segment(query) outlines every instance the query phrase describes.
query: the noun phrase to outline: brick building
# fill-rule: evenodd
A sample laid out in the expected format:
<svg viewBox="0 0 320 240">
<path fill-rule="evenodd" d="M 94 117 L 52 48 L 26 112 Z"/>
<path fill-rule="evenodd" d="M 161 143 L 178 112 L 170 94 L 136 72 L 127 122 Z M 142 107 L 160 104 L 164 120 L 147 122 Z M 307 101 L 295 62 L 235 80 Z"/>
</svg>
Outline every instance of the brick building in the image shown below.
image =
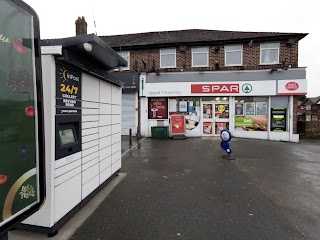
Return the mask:
<svg viewBox="0 0 320 240">
<path fill-rule="evenodd" d="M 133 74 L 138 74 L 139 79 L 134 99 L 137 115 L 135 120 L 142 136 L 151 136 L 151 128 L 155 126 L 172 126 L 170 120 L 172 115 L 182 115 L 185 119 L 185 136 L 209 136 L 218 135 L 223 128 L 228 128 L 237 137 L 292 141 L 298 141 L 299 137 L 297 133 L 297 95 L 305 95 L 307 90 L 306 69 L 298 67 L 298 42 L 308 34 L 300 33 L 255 32 L 222 31 L 194 29 L 190 30 L 154 32 L 108 36 L 100 36 L 104 41 L 128 61 L 128 66 L 120 73 L 109 73 L 111 79 L 121 74 L 126 78 L 132 79 Z M 86 25 L 76 23 L 77 29 Z"/>
</svg>

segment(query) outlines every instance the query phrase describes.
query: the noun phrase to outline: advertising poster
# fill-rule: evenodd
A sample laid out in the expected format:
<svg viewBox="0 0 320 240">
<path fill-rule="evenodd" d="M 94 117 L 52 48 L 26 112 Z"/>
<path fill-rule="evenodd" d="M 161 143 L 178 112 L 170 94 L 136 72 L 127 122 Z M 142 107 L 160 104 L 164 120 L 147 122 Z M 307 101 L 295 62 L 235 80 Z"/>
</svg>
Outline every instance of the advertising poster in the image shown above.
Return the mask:
<svg viewBox="0 0 320 240">
<path fill-rule="evenodd" d="M 185 132 L 185 117 L 182 115 L 172 115 L 171 118 L 171 132 L 173 135 L 176 134 L 184 134 Z"/>
<path fill-rule="evenodd" d="M 166 98 L 148 98 L 148 107 L 149 105 L 148 112 L 148 119 L 168 119 L 168 99 Z"/>
<path fill-rule="evenodd" d="M 212 122 L 203 122 L 203 134 L 210 134 L 208 135 L 212 134 Z"/>
<path fill-rule="evenodd" d="M 254 116 L 255 114 L 255 103 L 253 102 L 246 102 L 245 105 L 245 114 L 243 115 L 250 116 Z"/>
<path fill-rule="evenodd" d="M 267 131 L 267 125 L 268 123 L 267 116 L 236 116 L 235 119 L 235 131 Z"/>
<path fill-rule="evenodd" d="M 243 116 L 244 114 L 244 104 L 242 103 L 236 103 L 235 106 L 235 116 Z"/>
<path fill-rule="evenodd" d="M 188 101 L 181 100 L 180 102 L 179 100 L 179 112 L 188 112 Z"/>
<path fill-rule="evenodd" d="M 216 126 L 215 129 L 215 134 L 220 134 L 221 131 L 227 127 L 227 123 L 225 122 L 216 122 L 215 125 Z"/>
<path fill-rule="evenodd" d="M 177 111 L 177 101 L 174 97 L 174 99 L 169 99 L 169 113 L 176 113 Z"/>
<path fill-rule="evenodd" d="M 213 108 L 212 104 L 203 104 L 203 118 L 212 118 L 212 108 Z"/>
<path fill-rule="evenodd" d="M 81 72 L 75 70 L 71 68 L 58 63 L 56 63 L 56 106 L 57 106 L 56 110 L 56 114 L 81 114 Z"/>
<path fill-rule="evenodd" d="M 1 155 L 0 166 L 0 236 L 3 226 L 4 230 L 12 221 L 31 208 L 40 202 L 40 190 L 39 175 L 39 144 L 42 143 L 37 134 L 42 129 L 41 125 L 38 129 L 38 120 L 39 114 L 37 106 L 37 101 L 36 82 L 41 80 L 41 66 L 39 60 L 39 49 L 35 48 L 34 19 L 31 14 L 9 1 L 5 0 L 0 2 L 0 101 L 0 151 Z M 39 74 L 38 80 L 35 73 Z M 38 90 L 41 91 L 41 85 Z"/>
<path fill-rule="evenodd" d="M 266 116 L 267 114 L 267 102 L 256 102 L 256 115 L 259 116 Z"/>
</svg>

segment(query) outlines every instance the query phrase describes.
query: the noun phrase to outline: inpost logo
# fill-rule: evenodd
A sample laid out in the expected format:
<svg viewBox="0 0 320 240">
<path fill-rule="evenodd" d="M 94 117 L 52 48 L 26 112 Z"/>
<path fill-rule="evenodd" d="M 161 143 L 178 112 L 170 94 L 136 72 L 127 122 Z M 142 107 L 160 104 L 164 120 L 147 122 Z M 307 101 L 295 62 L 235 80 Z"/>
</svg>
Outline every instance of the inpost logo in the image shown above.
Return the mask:
<svg viewBox="0 0 320 240">
<path fill-rule="evenodd" d="M 62 75 L 59 77 L 61 78 L 63 82 L 65 82 L 69 80 L 71 80 L 79 82 L 79 77 L 72 75 L 74 74 L 69 74 L 67 69 L 64 68 L 66 67 L 62 67 L 61 69 L 60 67 L 60 73 L 58 74 Z"/>
</svg>

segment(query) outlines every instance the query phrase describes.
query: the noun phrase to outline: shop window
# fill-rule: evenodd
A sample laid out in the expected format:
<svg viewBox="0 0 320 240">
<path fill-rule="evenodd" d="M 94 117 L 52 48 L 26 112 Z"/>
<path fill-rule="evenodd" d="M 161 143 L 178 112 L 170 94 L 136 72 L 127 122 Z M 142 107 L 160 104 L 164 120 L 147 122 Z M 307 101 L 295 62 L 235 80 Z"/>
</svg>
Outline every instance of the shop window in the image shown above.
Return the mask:
<svg viewBox="0 0 320 240">
<path fill-rule="evenodd" d="M 176 49 L 174 48 L 171 48 L 167 49 L 160 49 L 160 67 L 163 68 L 175 68 L 176 66 Z"/>
<path fill-rule="evenodd" d="M 126 66 L 128 67 L 122 67 L 122 70 L 130 70 L 130 52 L 128 51 L 124 51 L 120 52 L 117 52 L 122 58 L 126 60 L 128 65 Z"/>
<path fill-rule="evenodd" d="M 278 64 L 279 62 L 279 54 L 280 44 L 278 43 L 261 43 L 260 46 L 260 64 Z"/>
<path fill-rule="evenodd" d="M 223 129 L 229 129 L 229 122 L 216 122 L 215 125 L 215 134 L 220 134 Z"/>
<path fill-rule="evenodd" d="M 209 51 L 208 47 L 193 47 L 192 50 L 192 66 L 195 67 L 206 67 L 208 66 L 209 56 Z"/>
<path fill-rule="evenodd" d="M 312 116 L 312 121 L 318 121 L 318 116 Z"/>
<path fill-rule="evenodd" d="M 225 65 L 228 66 L 238 66 L 244 64 L 242 63 L 243 55 L 243 45 L 228 45 L 224 47 L 225 51 Z"/>
<path fill-rule="evenodd" d="M 268 98 L 264 97 L 237 97 L 235 100 L 235 131 L 267 131 L 268 119 Z"/>
<path fill-rule="evenodd" d="M 229 118 L 229 104 L 215 104 L 215 117 L 218 118 Z"/>
</svg>

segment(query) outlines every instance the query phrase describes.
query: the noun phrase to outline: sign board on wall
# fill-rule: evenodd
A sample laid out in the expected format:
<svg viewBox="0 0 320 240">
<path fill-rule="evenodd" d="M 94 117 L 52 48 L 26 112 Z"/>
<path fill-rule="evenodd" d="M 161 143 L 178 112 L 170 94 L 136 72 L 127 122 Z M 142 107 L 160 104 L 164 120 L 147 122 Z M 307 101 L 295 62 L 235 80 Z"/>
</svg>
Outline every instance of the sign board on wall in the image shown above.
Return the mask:
<svg viewBox="0 0 320 240">
<path fill-rule="evenodd" d="M 183 115 L 172 115 L 171 118 L 171 131 L 172 135 L 179 134 L 184 134 L 185 132 L 185 125 L 186 127 L 185 120 L 185 116 Z"/>
<path fill-rule="evenodd" d="M 56 110 L 56 114 L 81 114 L 81 72 L 56 62 L 56 106 L 57 106 Z"/>
<path fill-rule="evenodd" d="M 267 80 L 265 81 L 245 81 L 237 82 L 233 81 L 229 82 L 219 82 L 215 83 L 209 82 L 205 82 L 201 83 L 197 82 L 182 82 L 150 83 L 146 83 L 146 88 L 144 93 L 146 97 L 156 97 L 185 96 L 219 96 L 223 95 L 228 96 L 272 96 L 277 94 L 276 87 L 278 81 L 272 80 Z"/>
<path fill-rule="evenodd" d="M 303 80 L 279 80 L 278 83 L 278 95 L 306 95 L 307 93 L 307 80 L 305 79 L 301 79 Z"/>
<path fill-rule="evenodd" d="M 168 99 L 166 98 L 148 98 L 148 119 L 168 119 Z"/>
</svg>

